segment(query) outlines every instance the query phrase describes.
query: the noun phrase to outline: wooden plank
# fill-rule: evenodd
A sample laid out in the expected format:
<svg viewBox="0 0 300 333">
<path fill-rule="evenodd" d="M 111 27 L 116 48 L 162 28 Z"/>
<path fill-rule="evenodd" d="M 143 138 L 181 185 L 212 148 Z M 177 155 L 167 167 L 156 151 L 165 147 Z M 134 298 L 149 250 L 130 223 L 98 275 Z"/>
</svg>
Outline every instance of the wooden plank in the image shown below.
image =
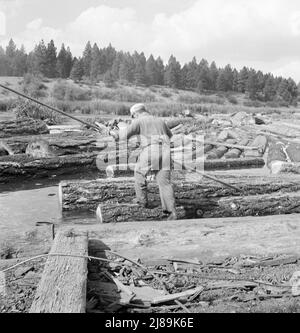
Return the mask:
<svg viewBox="0 0 300 333">
<path fill-rule="evenodd" d="M 48 258 L 47 262 L 30 311 L 32 313 L 84 313 L 86 308 L 86 293 L 87 271 L 87 259 L 70 257 L 56 256 Z M 60 254 L 86 256 L 88 253 L 88 240 L 86 232 L 76 232 L 76 235 L 69 227 L 69 231 L 60 231 L 56 236 L 51 252 L 53 254 L 58 253 Z"/>
<path fill-rule="evenodd" d="M 244 255 L 271 256 L 277 254 L 300 254 L 300 214 L 293 215 L 258 217 L 209 219 L 174 221 L 154 222 L 150 221 L 146 223 L 135 222 L 116 224 L 107 224 L 88 226 L 76 226 L 77 230 L 88 232 L 90 240 L 89 250 L 95 254 L 109 248 L 133 259 L 151 260 L 159 258 L 164 259 L 174 258 L 179 259 L 196 258 L 204 262 L 232 256 Z M 101 241 L 92 241 L 96 239 Z"/>
<path fill-rule="evenodd" d="M 201 292 L 205 289 L 202 287 L 203 286 L 199 287 L 182 292 L 158 297 L 152 300 L 151 304 L 155 305 L 163 303 L 168 303 L 168 302 L 184 298 L 185 299 L 196 294 L 202 293 Z"/>
</svg>

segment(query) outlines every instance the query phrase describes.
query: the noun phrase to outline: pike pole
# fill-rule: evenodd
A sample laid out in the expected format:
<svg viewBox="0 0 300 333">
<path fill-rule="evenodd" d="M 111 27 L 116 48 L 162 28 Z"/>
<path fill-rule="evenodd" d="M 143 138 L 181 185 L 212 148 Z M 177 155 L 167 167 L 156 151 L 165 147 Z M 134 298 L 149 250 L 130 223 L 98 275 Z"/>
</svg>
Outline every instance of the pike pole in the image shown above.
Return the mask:
<svg viewBox="0 0 300 333">
<path fill-rule="evenodd" d="M 17 95 L 23 98 L 31 101 L 34 102 L 39 105 L 49 109 L 57 113 L 59 113 L 76 121 L 81 123 L 85 125 L 89 128 L 93 128 L 94 130 L 99 131 L 100 128 L 97 126 L 93 124 L 91 124 L 85 121 L 71 115 L 63 111 L 51 106 L 44 103 L 34 98 L 24 94 L 11 88 L 5 86 L 1 84 L 0 83 L 0 87 Z M 103 124 L 103 129 L 104 127 L 107 129 Z"/>
</svg>

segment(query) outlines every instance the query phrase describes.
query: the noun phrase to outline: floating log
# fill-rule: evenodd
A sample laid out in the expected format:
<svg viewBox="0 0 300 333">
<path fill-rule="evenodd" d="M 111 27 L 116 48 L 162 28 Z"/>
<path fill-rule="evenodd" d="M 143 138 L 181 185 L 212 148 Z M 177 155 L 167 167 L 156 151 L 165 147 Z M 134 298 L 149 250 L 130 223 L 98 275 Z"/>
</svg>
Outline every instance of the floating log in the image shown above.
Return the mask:
<svg viewBox="0 0 300 333">
<path fill-rule="evenodd" d="M 62 256 L 51 256 L 47 260 L 42 277 L 40 282 L 31 308 L 29 313 L 85 313 L 86 307 L 87 259 L 83 258 L 66 257 Z M 86 256 L 88 255 L 88 242 L 87 233 L 75 233 L 71 230 L 64 232 L 59 232 L 56 236 L 50 254 L 56 254 Z"/>
<path fill-rule="evenodd" d="M 206 160 L 204 163 L 204 170 L 208 171 L 215 170 L 224 170 L 243 169 L 256 168 L 260 168 L 264 167 L 265 163 L 264 159 L 262 158 L 239 158 L 235 159 L 228 159 L 210 160 Z M 195 165 L 197 165 L 197 161 L 196 160 Z"/>
<path fill-rule="evenodd" d="M 299 130 L 292 129 L 291 127 L 283 125 L 284 124 L 272 124 L 268 125 L 263 125 L 259 126 L 259 129 L 267 134 L 271 133 L 272 134 L 281 137 L 291 138 L 295 138 L 299 137 Z"/>
<path fill-rule="evenodd" d="M 48 134 L 49 132 L 48 128 L 45 122 L 39 120 L 35 120 L 30 118 L 21 118 L 21 119 L 5 121 L 0 122 L 0 138 L 5 138 L 13 136 L 24 135 Z"/>
<path fill-rule="evenodd" d="M 69 133 L 41 135 L 30 136 L 32 135 L 12 137 L 4 139 L 3 140 L 12 150 L 16 154 L 22 154 L 26 152 L 28 145 L 34 141 L 44 140 L 48 143 L 51 149 L 56 156 L 61 156 L 66 155 L 101 151 L 108 146 L 108 142 L 103 142 L 102 137 L 97 135 L 96 133 L 84 132 L 78 133 Z"/>
<path fill-rule="evenodd" d="M 135 204 L 100 204 L 97 208 L 96 213 L 97 221 L 100 223 L 114 223 L 136 221 L 160 221 L 168 218 L 163 213 L 161 207 L 145 208 Z M 179 219 L 183 219 L 187 217 L 187 213 L 184 207 L 177 207 L 176 209 L 177 215 Z"/>
<path fill-rule="evenodd" d="M 211 160 L 218 159 L 222 158 L 225 154 L 226 153 L 228 152 L 229 148 L 224 145 L 225 146 L 220 146 L 215 149 L 209 153 L 206 157 L 207 160 Z M 233 139 L 229 140 L 228 139 L 225 143 L 230 145 L 235 143 L 236 141 Z"/>
<path fill-rule="evenodd" d="M 259 149 L 254 151 L 252 150 L 248 150 L 244 152 L 245 157 L 249 158 L 258 157 L 262 157 L 264 154 L 266 150 L 268 142 L 268 140 L 266 136 L 258 135 L 250 145 L 250 147 L 256 147 Z"/>
<path fill-rule="evenodd" d="M 131 203 L 135 196 L 134 183 L 134 177 L 129 178 L 101 179 L 93 181 L 64 181 L 59 184 L 59 200 L 62 211 L 83 210 L 96 210 L 99 204 L 124 204 Z M 185 179 L 185 174 L 179 174 L 174 177 L 174 188 L 178 206 L 187 206 L 196 202 L 200 202 L 207 199 L 220 198 L 228 196 L 234 196 L 241 195 L 233 189 L 226 188 L 216 182 L 195 176 L 194 181 Z M 243 176 L 237 177 L 225 175 L 220 175 L 220 179 L 241 189 L 245 196 L 250 195 L 283 192 L 293 192 L 300 191 L 300 184 L 297 178 L 288 176 L 280 177 L 255 177 Z M 148 191 L 149 201 L 160 205 L 158 189 L 154 182 L 148 183 Z"/>
<path fill-rule="evenodd" d="M 97 154 L 95 153 L 87 154 L 71 155 L 48 158 L 33 158 L 22 154 L 3 157 L 0 157 L 0 182 L 7 182 L 16 179 L 32 177 L 36 179 L 48 177 L 52 175 L 59 175 L 71 173 L 76 173 L 87 170 L 97 170 L 96 160 Z M 102 173 L 105 175 L 105 168 Z M 101 173 L 100 169 L 98 173 Z"/>
<path fill-rule="evenodd" d="M 271 164 L 271 170 L 272 174 L 277 174 L 275 175 L 288 173 L 293 174 L 300 174 L 300 163 L 283 162 L 279 161 L 276 161 Z"/>
<path fill-rule="evenodd" d="M 263 168 L 265 164 L 264 158 L 245 158 L 227 159 L 207 160 L 203 161 L 203 157 L 200 158 L 190 161 L 194 167 L 204 168 L 205 171 L 222 170 L 246 169 L 255 168 Z M 107 177 L 116 177 L 114 176 L 122 177 L 132 175 L 134 170 L 134 166 L 136 159 L 131 155 L 129 163 L 120 162 L 119 164 L 115 164 L 115 158 L 111 165 L 106 161 L 101 160 L 98 155 L 97 161 L 98 169 L 101 170 L 107 170 Z M 177 154 L 175 162 L 181 163 L 184 154 Z M 180 165 L 176 165 L 175 170 L 179 170 Z M 120 160 L 123 161 L 123 158 Z M 192 155 L 188 156 L 191 157 Z"/>
<path fill-rule="evenodd" d="M 300 213 L 299 201 L 300 199 L 300 191 L 298 192 L 286 193 L 245 196 L 241 197 L 233 197 L 209 198 L 200 197 L 199 200 L 193 200 L 185 201 L 185 207 L 177 208 L 180 212 L 179 219 L 200 218 L 240 217 L 251 216 L 256 216 L 279 215 Z M 138 205 L 124 204 L 105 204 L 99 205 L 96 216 L 100 217 L 99 221 L 103 223 L 110 223 L 135 221 L 162 220 L 163 218 L 160 207 L 156 207 L 152 209 L 141 209 Z M 182 204 L 182 200 L 178 199 L 178 203 Z"/>
<path fill-rule="evenodd" d="M 299 204 L 300 196 L 300 192 L 294 192 L 290 193 L 284 193 L 259 195 L 239 197 L 225 197 L 218 200 L 207 200 L 206 202 L 202 201 L 198 207 L 198 212 L 196 213 L 196 217 L 212 218 L 221 217 L 230 217 L 261 216 L 274 215 L 295 214 L 300 213 L 300 208 Z"/>
<path fill-rule="evenodd" d="M 287 163 L 287 156 L 286 151 L 285 144 L 281 142 L 277 142 L 273 141 L 270 145 L 269 147 L 267 161 L 267 165 L 270 170 L 272 174 L 276 174 L 280 173 L 281 168 L 283 164 Z"/>
<path fill-rule="evenodd" d="M 231 149 L 223 156 L 227 159 L 236 159 L 240 157 L 242 155 L 243 151 L 243 150 L 238 148 L 235 148 Z M 249 143 L 249 141 L 246 137 L 246 139 L 243 139 L 240 143 L 240 145 L 245 146 Z"/>
</svg>

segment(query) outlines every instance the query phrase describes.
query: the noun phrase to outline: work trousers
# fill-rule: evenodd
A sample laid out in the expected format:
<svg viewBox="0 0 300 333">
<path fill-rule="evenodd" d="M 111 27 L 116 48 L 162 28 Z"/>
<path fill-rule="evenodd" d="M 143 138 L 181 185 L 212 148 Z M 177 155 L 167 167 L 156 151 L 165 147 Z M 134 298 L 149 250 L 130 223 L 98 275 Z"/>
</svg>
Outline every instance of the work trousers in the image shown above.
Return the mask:
<svg viewBox="0 0 300 333">
<path fill-rule="evenodd" d="M 161 144 L 163 145 L 156 144 L 144 148 L 139 157 L 135 170 L 135 188 L 137 200 L 142 204 L 148 204 L 147 187 L 147 175 L 154 174 L 158 185 L 161 201 L 163 211 L 171 212 L 175 212 L 175 199 L 173 187 L 171 180 L 171 160 L 170 145 Z"/>
</svg>

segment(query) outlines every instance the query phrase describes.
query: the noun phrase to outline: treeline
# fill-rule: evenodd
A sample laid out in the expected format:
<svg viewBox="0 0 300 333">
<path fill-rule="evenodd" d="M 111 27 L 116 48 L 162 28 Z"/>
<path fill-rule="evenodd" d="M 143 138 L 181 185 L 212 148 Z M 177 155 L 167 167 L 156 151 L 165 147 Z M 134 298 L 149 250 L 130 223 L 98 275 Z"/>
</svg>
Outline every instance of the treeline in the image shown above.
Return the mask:
<svg viewBox="0 0 300 333">
<path fill-rule="evenodd" d="M 109 86 L 113 86 L 118 81 L 139 85 L 164 85 L 174 88 L 189 89 L 201 92 L 234 92 L 247 93 L 251 100 L 284 102 L 288 104 L 297 104 L 298 88 L 294 80 L 290 78 L 276 77 L 271 74 L 245 67 L 239 71 L 230 65 L 220 68 L 213 61 L 210 65 L 207 60 L 203 59 L 198 63 L 195 57 L 189 62 L 183 65 L 172 55 L 166 65 L 159 56 L 156 60 L 151 54 L 147 60 L 144 54 L 136 52 L 132 54 L 117 50 L 110 45 L 104 48 L 99 48 L 97 44 L 93 45 L 88 41 L 81 57 L 73 57 L 70 48 L 63 44 L 58 52 L 53 39 L 46 45 L 43 40 L 27 55 L 23 46 L 19 50 L 11 39 L 5 50 L 0 46 L 0 76 L 22 76 L 27 73 L 41 74 L 49 78 L 71 78 L 76 81 L 84 79 L 94 82 L 103 81 Z"/>
</svg>

